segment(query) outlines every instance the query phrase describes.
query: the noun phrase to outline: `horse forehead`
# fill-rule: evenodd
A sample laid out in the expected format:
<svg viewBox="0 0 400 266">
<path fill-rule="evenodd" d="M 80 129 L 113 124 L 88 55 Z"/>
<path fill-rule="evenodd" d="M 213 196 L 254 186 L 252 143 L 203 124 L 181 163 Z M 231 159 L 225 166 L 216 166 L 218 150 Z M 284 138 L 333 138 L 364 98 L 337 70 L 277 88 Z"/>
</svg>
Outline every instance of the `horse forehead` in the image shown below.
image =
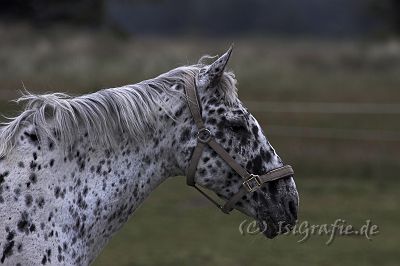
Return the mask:
<svg viewBox="0 0 400 266">
<path fill-rule="evenodd" d="M 206 113 L 207 116 L 217 120 L 218 122 L 224 120 L 235 120 L 245 122 L 247 125 L 252 127 L 255 126 L 260 129 L 260 126 L 257 121 L 247 109 L 242 106 L 240 106 L 230 107 L 223 104 L 219 104 L 221 105 L 216 105 L 206 108 L 207 112 Z"/>
</svg>

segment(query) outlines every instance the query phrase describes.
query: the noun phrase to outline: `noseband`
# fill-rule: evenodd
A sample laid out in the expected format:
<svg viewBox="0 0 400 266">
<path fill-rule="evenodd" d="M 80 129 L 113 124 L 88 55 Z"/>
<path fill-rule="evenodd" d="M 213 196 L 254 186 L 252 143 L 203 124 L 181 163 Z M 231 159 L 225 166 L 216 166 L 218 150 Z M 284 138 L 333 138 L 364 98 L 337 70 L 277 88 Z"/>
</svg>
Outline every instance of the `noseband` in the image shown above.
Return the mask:
<svg viewBox="0 0 400 266">
<path fill-rule="evenodd" d="M 276 168 L 262 175 L 251 174 L 234 160 L 222 146 L 216 142 L 210 130 L 205 127 L 201 113 L 201 107 L 199 103 L 195 81 L 193 87 L 189 86 L 185 86 L 185 93 L 187 97 L 187 102 L 191 113 L 198 129 L 197 136 L 197 144 L 191 157 L 189 165 L 186 172 L 187 181 L 187 185 L 191 186 L 195 188 L 223 212 L 228 214 L 234 209 L 234 205 L 244 196 L 248 193 L 251 193 L 261 188 L 263 184 L 271 181 L 290 176 L 294 174 L 293 168 L 289 165 Z M 206 145 L 207 145 L 217 153 L 236 173 L 242 177 L 243 181 L 242 185 L 237 193 L 232 196 L 224 205 L 221 205 L 197 186 L 195 182 L 195 175 L 200 158 Z"/>
</svg>

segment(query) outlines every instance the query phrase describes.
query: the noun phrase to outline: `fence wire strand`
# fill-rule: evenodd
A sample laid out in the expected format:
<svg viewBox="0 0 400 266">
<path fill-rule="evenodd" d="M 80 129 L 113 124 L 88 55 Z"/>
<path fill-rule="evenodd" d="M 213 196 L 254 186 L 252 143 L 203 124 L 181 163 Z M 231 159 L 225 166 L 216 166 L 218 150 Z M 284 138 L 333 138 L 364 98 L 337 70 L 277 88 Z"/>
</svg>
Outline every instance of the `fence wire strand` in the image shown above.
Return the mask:
<svg viewBox="0 0 400 266">
<path fill-rule="evenodd" d="M 395 103 L 391 104 L 373 103 L 343 103 L 301 102 L 281 102 L 259 101 L 244 101 L 252 112 L 271 113 L 303 113 L 326 114 L 352 114 L 361 115 L 376 114 L 380 115 L 391 114 L 400 114 L 400 104 Z M 277 125 L 268 125 L 266 131 L 268 135 L 272 135 L 288 137 L 310 138 L 319 139 L 332 139 L 374 141 L 389 141 L 400 142 L 400 131 L 395 131 L 364 129 L 321 128 L 315 127 L 287 126 Z"/>
<path fill-rule="evenodd" d="M 289 113 L 310 113 L 333 114 L 400 114 L 400 104 L 394 103 L 343 103 L 345 102 L 339 103 L 340 102 L 333 103 L 311 102 L 281 102 L 259 101 L 245 101 L 246 106 L 254 112 L 266 112 Z"/>
<path fill-rule="evenodd" d="M 327 128 L 303 127 L 286 126 L 274 125 L 269 125 L 266 129 L 267 135 L 272 135 L 288 137 L 314 138 L 321 139 L 333 139 L 352 140 L 375 141 L 400 141 L 400 132 L 392 131 L 375 130 L 359 129 L 349 129 Z"/>
</svg>

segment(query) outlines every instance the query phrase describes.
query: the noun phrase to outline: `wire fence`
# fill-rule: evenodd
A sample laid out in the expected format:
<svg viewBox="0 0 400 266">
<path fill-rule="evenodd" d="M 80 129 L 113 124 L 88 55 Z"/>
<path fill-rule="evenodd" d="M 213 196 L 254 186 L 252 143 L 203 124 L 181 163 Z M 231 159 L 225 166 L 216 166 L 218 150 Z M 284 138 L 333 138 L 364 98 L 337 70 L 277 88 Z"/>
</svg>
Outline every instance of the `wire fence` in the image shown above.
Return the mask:
<svg viewBox="0 0 400 266">
<path fill-rule="evenodd" d="M 275 102 L 245 101 L 246 104 L 252 112 L 273 113 L 302 113 L 325 114 L 356 114 L 360 115 L 377 114 L 381 115 L 390 114 L 400 114 L 400 104 L 355 103 L 329 103 L 313 102 L 309 103 L 303 102 Z M 354 140 L 371 141 L 385 141 L 400 142 L 400 131 L 375 130 L 369 129 L 353 129 L 331 128 L 303 127 L 295 126 L 269 125 L 266 130 L 268 135 L 272 135 L 288 137 L 323 139 Z"/>
<path fill-rule="evenodd" d="M 333 114 L 400 114 L 400 104 L 395 103 L 391 104 L 377 103 L 333 103 L 311 102 L 280 102 L 258 101 L 245 101 L 246 106 L 251 110 L 255 112 L 263 112 L 292 113 L 310 113 Z"/>
<path fill-rule="evenodd" d="M 348 129 L 326 128 L 304 127 L 283 126 L 275 125 L 269 125 L 266 129 L 267 135 L 272 135 L 288 137 L 312 138 L 319 139 L 328 139 L 351 140 L 374 141 L 393 141 L 400 142 L 400 132 L 392 131 L 373 130 L 359 129 Z"/>
</svg>

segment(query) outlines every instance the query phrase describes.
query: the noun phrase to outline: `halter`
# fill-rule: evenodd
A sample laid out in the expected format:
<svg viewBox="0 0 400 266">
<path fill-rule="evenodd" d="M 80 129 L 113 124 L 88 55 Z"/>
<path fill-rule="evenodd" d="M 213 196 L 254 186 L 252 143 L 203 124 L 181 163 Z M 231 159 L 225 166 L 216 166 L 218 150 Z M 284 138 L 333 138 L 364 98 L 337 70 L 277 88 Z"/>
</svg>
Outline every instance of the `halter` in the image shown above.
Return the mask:
<svg viewBox="0 0 400 266">
<path fill-rule="evenodd" d="M 251 193 L 261 188 L 264 183 L 283 178 L 295 174 L 291 166 L 287 165 L 273 169 L 262 175 L 251 174 L 234 160 L 222 146 L 216 142 L 210 130 L 205 127 L 201 113 L 201 107 L 198 100 L 196 80 L 193 87 L 189 86 L 185 86 L 185 93 L 187 97 L 187 101 L 190 111 L 198 129 L 197 136 L 197 144 L 191 157 L 189 165 L 186 172 L 187 181 L 187 185 L 194 187 L 196 189 L 223 212 L 229 214 L 234 208 L 235 203 L 248 193 Z M 242 185 L 237 193 L 232 196 L 224 205 L 221 205 L 202 190 L 195 182 L 195 175 L 200 158 L 206 145 L 207 145 L 217 153 L 236 173 L 242 177 L 243 181 Z"/>
</svg>

